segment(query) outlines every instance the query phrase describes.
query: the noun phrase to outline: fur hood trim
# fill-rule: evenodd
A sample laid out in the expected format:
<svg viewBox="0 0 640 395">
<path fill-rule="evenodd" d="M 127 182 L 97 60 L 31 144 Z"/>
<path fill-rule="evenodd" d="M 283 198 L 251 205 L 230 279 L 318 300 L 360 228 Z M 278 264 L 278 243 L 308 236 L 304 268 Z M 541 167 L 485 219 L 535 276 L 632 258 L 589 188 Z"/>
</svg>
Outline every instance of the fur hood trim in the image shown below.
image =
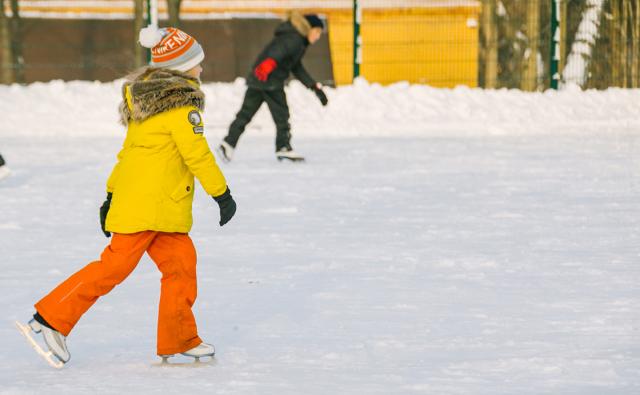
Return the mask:
<svg viewBox="0 0 640 395">
<path fill-rule="evenodd" d="M 303 15 L 297 11 L 292 11 L 287 14 L 287 19 L 302 36 L 307 37 L 311 29 L 311 25 L 309 23 Z"/>
<path fill-rule="evenodd" d="M 127 76 L 122 88 L 123 101 L 119 106 L 121 121 L 125 126 L 131 121 L 140 122 L 160 113 L 173 109 L 186 106 L 194 106 L 204 111 L 204 94 L 200 89 L 199 81 L 183 72 L 161 68 L 144 67 Z"/>
</svg>

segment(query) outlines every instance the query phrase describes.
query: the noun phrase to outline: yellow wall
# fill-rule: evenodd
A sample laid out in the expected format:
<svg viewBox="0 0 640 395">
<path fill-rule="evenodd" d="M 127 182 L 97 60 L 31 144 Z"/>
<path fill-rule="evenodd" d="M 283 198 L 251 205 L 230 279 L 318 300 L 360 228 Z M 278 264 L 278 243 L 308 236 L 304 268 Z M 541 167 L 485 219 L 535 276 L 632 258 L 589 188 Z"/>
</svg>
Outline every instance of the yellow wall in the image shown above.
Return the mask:
<svg viewBox="0 0 640 395">
<path fill-rule="evenodd" d="M 452 0 L 443 0 L 436 2 L 425 2 L 422 8 L 393 8 L 395 3 L 378 1 L 380 8 L 364 8 L 361 30 L 363 43 L 363 63 L 361 67 L 361 75 L 371 82 L 386 84 L 401 81 L 427 84 L 438 87 L 453 87 L 457 85 L 477 86 L 479 37 L 478 26 L 481 2 Z M 335 80 L 338 85 L 350 84 L 353 76 L 353 21 L 351 1 L 343 0 L 331 4 L 339 4 L 341 8 L 317 8 L 322 2 L 300 2 L 279 0 L 248 2 L 218 2 L 190 0 L 183 3 L 182 15 L 207 17 L 208 13 L 221 11 L 238 14 L 271 12 L 282 15 L 295 4 L 299 12 L 311 12 L 325 14 L 329 20 L 329 35 Z M 132 14 L 132 3 L 120 1 L 79 1 L 66 3 L 66 13 L 80 12 Z M 26 12 L 63 12 L 45 1 L 31 1 L 22 9 Z M 165 2 L 161 1 L 160 5 L 163 12 Z"/>
<path fill-rule="evenodd" d="M 385 84 L 401 81 L 427 84 L 438 87 L 452 87 L 458 85 L 477 86 L 479 37 L 477 25 L 480 9 L 475 7 L 383 10 L 364 10 L 361 28 L 363 47 L 363 56 L 361 70 L 361 75 L 369 81 Z M 353 28 L 352 13 L 347 11 L 329 11 L 330 43 L 336 83 L 342 85 L 351 83 L 353 72 Z"/>
</svg>

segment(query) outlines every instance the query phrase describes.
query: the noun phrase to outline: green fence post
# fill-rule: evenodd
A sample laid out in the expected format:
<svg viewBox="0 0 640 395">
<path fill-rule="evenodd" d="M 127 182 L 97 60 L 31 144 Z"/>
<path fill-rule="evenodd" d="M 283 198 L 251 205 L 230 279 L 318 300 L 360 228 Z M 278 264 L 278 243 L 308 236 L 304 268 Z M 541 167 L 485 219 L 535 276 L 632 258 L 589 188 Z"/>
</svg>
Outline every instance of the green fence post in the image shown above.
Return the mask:
<svg viewBox="0 0 640 395">
<path fill-rule="evenodd" d="M 362 51 L 361 47 L 362 43 L 360 31 L 360 27 L 362 16 L 362 10 L 360 4 L 358 0 L 354 0 L 353 7 L 353 17 L 354 39 L 353 66 L 353 80 L 360 76 L 360 68 L 362 61 Z"/>
<path fill-rule="evenodd" d="M 152 22 L 151 2 L 154 0 L 147 0 L 146 3 L 147 19 L 146 17 L 147 26 L 150 26 Z M 151 53 L 151 49 L 146 49 L 147 55 L 147 63 L 150 64 L 152 58 Z"/>
<path fill-rule="evenodd" d="M 551 15 L 551 26 L 550 65 L 550 84 L 551 88 L 557 90 L 559 86 L 560 76 L 559 72 L 560 50 L 560 42 L 561 38 L 560 27 L 560 2 L 563 0 L 552 0 Z"/>
</svg>

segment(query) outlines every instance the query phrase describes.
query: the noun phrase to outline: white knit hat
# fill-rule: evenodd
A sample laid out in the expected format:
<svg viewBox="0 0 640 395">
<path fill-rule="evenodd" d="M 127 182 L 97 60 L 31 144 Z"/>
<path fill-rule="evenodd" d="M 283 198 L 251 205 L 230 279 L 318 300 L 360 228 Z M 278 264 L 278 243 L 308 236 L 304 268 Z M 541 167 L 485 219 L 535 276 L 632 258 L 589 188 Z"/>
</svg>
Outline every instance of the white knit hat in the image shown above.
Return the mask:
<svg viewBox="0 0 640 395">
<path fill-rule="evenodd" d="M 204 52 L 201 46 L 193 37 L 178 29 L 170 27 L 166 28 L 158 28 L 155 26 L 151 25 L 140 30 L 139 41 L 142 46 L 151 49 L 152 56 L 151 63 L 152 67 L 173 69 L 184 72 L 189 70 L 201 63 L 204 59 Z"/>
</svg>

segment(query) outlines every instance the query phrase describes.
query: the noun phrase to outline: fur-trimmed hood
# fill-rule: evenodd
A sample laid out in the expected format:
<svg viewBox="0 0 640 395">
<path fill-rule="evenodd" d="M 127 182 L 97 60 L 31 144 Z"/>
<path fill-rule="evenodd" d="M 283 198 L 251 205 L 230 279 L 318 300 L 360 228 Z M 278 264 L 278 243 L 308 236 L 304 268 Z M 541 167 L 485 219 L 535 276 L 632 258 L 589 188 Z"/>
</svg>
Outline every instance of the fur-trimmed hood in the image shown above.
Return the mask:
<svg viewBox="0 0 640 395">
<path fill-rule="evenodd" d="M 287 14 L 287 19 L 293 26 L 302 36 L 307 37 L 312 27 L 305 17 L 297 11 L 292 11 Z"/>
<path fill-rule="evenodd" d="M 126 126 L 132 120 L 138 122 L 143 121 L 154 115 L 173 109 L 186 106 L 194 106 L 204 111 L 204 94 L 200 89 L 200 84 L 197 79 L 182 72 L 161 68 L 143 67 L 126 77 L 122 90 L 123 100 L 119 108 L 122 123 Z"/>
</svg>

